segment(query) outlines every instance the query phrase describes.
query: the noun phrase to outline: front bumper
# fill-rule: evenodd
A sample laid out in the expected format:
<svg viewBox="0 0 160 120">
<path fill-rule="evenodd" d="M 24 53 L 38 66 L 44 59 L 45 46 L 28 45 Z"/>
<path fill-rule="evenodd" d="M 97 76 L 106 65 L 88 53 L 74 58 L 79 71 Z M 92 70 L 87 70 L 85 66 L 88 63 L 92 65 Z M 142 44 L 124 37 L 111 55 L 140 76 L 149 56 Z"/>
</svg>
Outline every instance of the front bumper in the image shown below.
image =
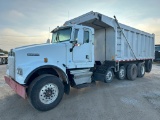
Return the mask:
<svg viewBox="0 0 160 120">
<path fill-rule="evenodd" d="M 23 98 L 26 99 L 27 97 L 26 91 L 26 87 L 21 85 L 18 83 L 14 81 L 14 80 L 7 76 L 4 76 L 5 81 L 15 92 Z"/>
</svg>

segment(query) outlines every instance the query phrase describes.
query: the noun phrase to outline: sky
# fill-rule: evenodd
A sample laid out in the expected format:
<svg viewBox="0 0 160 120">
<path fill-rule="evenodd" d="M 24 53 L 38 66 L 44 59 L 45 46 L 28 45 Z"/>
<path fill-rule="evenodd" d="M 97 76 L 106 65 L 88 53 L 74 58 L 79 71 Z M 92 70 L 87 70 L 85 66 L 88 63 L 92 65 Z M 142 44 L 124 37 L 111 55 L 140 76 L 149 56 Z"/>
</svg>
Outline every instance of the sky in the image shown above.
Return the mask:
<svg viewBox="0 0 160 120">
<path fill-rule="evenodd" d="M 115 14 L 119 22 L 144 31 L 155 34 L 155 43 L 160 45 L 160 0 L 102 0 L 0 0 L 0 48 L 8 51 L 13 48 L 30 44 L 34 44 L 45 43 L 49 37 L 51 40 L 51 34 L 48 32 L 56 27 L 63 25 L 65 21 L 76 17 L 91 11 L 98 12 L 113 18 Z"/>
</svg>

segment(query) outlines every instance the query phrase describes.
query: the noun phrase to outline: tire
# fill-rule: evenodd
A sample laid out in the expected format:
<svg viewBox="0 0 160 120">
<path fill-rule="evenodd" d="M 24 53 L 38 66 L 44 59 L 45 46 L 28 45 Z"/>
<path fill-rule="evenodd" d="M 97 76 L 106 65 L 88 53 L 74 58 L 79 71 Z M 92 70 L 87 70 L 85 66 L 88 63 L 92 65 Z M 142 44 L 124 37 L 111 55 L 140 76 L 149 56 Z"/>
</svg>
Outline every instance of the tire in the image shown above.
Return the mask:
<svg viewBox="0 0 160 120">
<path fill-rule="evenodd" d="M 130 80 L 135 80 L 137 76 L 137 71 L 138 73 L 136 64 L 129 64 L 127 68 L 127 78 Z"/>
<path fill-rule="evenodd" d="M 5 64 L 5 58 L 2 58 L 2 64 Z"/>
<path fill-rule="evenodd" d="M 28 92 L 29 101 L 34 108 L 40 111 L 47 111 L 52 109 L 57 106 L 62 99 L 64 92 L 64 87 L 60 79 L 57 77 L 53 75 L 47 74 L 45 74 L 38 77 L 31 83 L 29 87 Z"/>
<path fill-rule="evenodd" d="M 112 82 L 114 76 L 113 72 L 111 68 L 110 68 L 106 71 L 104 81 L 105 83 L 109 83 Z"/>
<path fill-rule="evenodd" d="M 119 70 L 120 71 L 116 72 L 115 76 L 116 74 L 117 79 L 121 80 L 125 79 L 126 75 L 126 68 L 123 66 L 122 65 L 119 69 Z"/>
<path fill-rule="evenodd" d="M 146 61 L 145 64 L 146 70 L 144 71 L 149 72 L 150 72 L 152 68 L 152 61 L 150 60 Z"/>
<path fill-rule="evenodd" d="M 138 63 L 138 67 L 137 65 L 138 72 L 137 77 L 141 78 L 142 77 L 145 75 L 145 67 L 144 63 Z"/>
<path fill-rule="evenodd" d="M 2 63 L 2 58 L 0 58 L 0 66 Z"/>
<path fill-rule="evenodd" d="M 5 64 L 8 64 L 8 58 L 5 58 Z"/>
</svg>

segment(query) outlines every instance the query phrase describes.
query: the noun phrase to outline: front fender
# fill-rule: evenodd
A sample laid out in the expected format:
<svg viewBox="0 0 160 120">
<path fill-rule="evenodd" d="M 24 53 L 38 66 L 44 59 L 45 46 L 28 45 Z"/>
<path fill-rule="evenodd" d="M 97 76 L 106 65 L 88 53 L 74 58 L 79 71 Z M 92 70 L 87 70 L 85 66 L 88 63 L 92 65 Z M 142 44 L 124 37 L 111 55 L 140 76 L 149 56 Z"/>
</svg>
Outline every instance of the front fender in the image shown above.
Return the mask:
<svg viewBox="0 0 160 120">
<path fill-rule="evenodd" d="M 21 84 L 26 84 L 27 82 L 27 81 L 32 74 L 37 70 L 41 68 L 47 67 L 45 68 L 50 67 L 54 67 L 58 68 L 62 73 L 63 71 L 63 75 L 64 73 L 65 75 L 68 83 L 68 79 L 65 70 L 66 72 L 66 68 L 62 65 L 56 65 L 39 62 L 33 62 L 29 64 L 24 64 L 18 65 L 16 69 L 17 71 L 17 68 L 21 68 L 23 71 L 23 75 L 20 75 L 16 73 L 18 72 L 14 73 L 16 74 L 16 81 Z"/>
</svg>

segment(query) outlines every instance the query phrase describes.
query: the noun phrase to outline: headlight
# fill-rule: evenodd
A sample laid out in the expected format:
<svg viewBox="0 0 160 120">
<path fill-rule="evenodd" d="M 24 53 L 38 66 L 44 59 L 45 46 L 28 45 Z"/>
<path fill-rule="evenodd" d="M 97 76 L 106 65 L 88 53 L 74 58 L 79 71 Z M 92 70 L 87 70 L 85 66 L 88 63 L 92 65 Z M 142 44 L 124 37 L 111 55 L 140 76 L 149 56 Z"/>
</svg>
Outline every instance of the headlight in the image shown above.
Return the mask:
<svg viewBox="0 0 160 120">
<path fill-rule="evenodd" d="M 22 75 L 23 75 L 23 70 L 21 68 L 17 68 L 17 74 Z"/>
</svg>

